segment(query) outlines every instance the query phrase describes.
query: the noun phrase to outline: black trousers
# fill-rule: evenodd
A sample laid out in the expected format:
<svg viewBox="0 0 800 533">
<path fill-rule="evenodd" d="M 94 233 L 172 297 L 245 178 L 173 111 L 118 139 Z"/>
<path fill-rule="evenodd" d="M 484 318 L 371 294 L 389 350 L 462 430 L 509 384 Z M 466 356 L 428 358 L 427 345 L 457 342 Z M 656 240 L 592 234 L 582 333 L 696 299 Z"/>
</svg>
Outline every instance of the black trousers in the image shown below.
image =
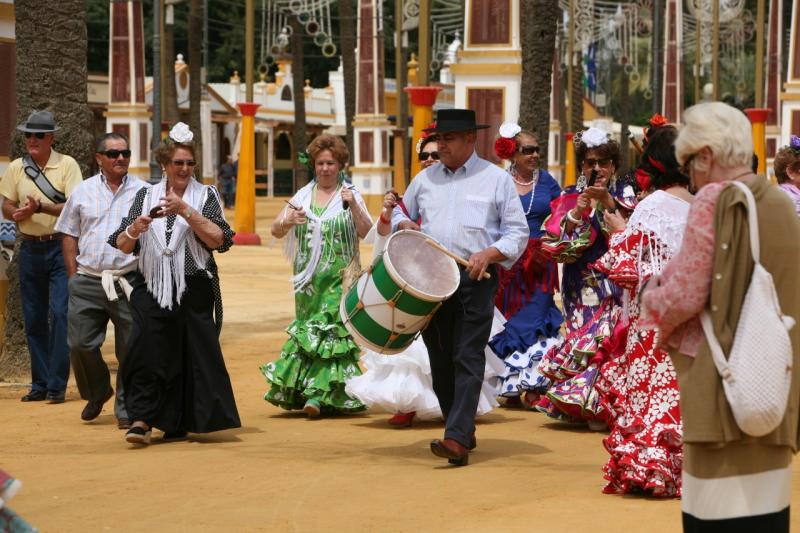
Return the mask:
<svg viewBox="0 0 800 533">
<path fill-rule="evenodd" d="M 498 282 L 494 267 L 490 267 L 491 280 L 470 280 L 465 271 L 461 271 L 460 285 L 456 293 L 442 304 L 423 333 L 423 339 L 429 353 L 434 391 L 437 396 L 446 424 L 444 437 L 468 446 L 475 430 L 475 418 L 485 370 L 485 348 L 489 339 L 494 310 L 494 300 Z"/>
</svg>

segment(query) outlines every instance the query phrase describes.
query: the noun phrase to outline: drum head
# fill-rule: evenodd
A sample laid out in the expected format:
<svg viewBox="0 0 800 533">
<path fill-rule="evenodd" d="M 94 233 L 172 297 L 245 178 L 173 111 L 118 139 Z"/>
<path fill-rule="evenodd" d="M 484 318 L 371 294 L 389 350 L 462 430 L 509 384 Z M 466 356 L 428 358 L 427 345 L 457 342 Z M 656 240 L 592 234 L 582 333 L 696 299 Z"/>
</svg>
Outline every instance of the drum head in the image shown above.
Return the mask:
<svg viewBox="0 0 800 533">
<path fill-rule="evenodd" d="M 409 291 L 424 299 L 435 301 L 441 301 L 452 295 L 458 287 L 460 277 L 457 265 L 454 260 L 432 246 L 426 243 L 426 239 L 433 239 L 423 233 L 411 230 L 403 230 L 392 235 L 387 243 L 384 255 L 390 273 L 398 275 L 396 280 L 400 286 L 406 285 Z"/>
</svg>

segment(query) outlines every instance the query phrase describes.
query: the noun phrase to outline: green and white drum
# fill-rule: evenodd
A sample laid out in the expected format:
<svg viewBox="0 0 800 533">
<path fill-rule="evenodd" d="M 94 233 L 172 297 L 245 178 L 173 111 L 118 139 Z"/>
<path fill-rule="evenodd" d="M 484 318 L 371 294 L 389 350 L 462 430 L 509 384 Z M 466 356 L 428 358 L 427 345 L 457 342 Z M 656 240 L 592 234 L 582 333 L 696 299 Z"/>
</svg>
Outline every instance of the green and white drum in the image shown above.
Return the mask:
<svg viewBox="0 0 800 533">
<path fill-rule="evenodd" d="M 382 354 L 394 354 L 403 351 L 426 325 L 441 303 L 453 294 L 458 287 L 460 276 L 456 261 L 425 241 L 435 240 L 419 231 L 403 230 L 390 235 L 384 250 L 360 276 L 357 281 L 343 296 L 340 311 L 344 324 L 358 345 Z"/>
</svg>

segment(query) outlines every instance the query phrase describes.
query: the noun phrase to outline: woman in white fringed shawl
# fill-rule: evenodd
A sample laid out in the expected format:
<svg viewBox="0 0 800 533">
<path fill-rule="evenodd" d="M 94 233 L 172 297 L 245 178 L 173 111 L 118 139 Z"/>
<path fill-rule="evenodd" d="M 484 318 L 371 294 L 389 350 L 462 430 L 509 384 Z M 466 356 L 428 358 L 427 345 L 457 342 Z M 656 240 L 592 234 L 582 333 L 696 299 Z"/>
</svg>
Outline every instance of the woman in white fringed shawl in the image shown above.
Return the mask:
<svg viewBox="0 0 800 533">
<path fill-rule="evenodd" d="M 125 438 L 132 444 L 148 444 L 153 426 L 164 431 L 164 440 L 185 439 L 187 432 L 202 433 L 240 427 L 240 421 L 218 338 L 222 322 L 222 308 L 217 268 L 212 252 L 225 252 L 232 246 L 234 234 L 224 217 L 218 192 L 212 187 L 200 184 L 192 175 L 196 163 L 192 133 L 184 123 L 178 123 L 154 153 L 165 174 L 161 182 L 138 193 L 127 216 L 107 242 L 122 251 L 139 255 L 139 270 L 129 275 L 133 290 L 130 295 L 133 326 L 129 343 L 129 355 L 120 369 L 126 394 L 126 407 L 133 423 Z"/>
<path fill-rule="evenodd" d="M 360 351 L 342 323 L 339 310 L 345 278 L 359 271 L 358 239 L 364 237 L 372 226 L 372 220 L 358 191 L 344 180 L 343 170 L 349 159 L 348 149 L 339 137 L 321 134 L 308 146 L 308 153 L 313 164 L 315 179 L 298 191 L 272 224 L 272 235 L 277 238 L 287 236 L 286 255 L 293 263 L 296 319 L 286 328 L 289 335 L 278 359 L 262 366 L 261 370 L 270 386 L 264 399 L 287 410 L 301 409 L 311 417 L 327 414 L 356 412 L 365 409 L 364 404 L 345 393 L 346 379 L 360 374 L 358 363 Z"/>
</svg>

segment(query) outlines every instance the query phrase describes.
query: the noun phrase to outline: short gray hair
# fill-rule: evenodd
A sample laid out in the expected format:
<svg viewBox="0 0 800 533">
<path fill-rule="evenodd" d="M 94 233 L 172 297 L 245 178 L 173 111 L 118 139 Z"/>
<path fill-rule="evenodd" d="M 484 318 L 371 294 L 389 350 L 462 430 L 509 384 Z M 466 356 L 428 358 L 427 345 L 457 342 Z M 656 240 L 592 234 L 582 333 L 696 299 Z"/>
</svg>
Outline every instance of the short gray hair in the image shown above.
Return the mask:
<svg viewBox="0 0 800 533">
<path fill-rule="evenodd" d="M 676 158 L 680 164 L 684 164 L 688 158 L 705 147 L 709 148 L 713 154 L 714 161 L 725 167 L 744 166 L 751 167 L 753 153 L 753 145 L 751 125 L 745 114 L 740 110 L 721 102 L 710 102 L 694 105 L 683 112 L 683 125 L 675 142 Z"/>
<path fill-rule="evenodd" d="M 98 140 L 96 147 L 96 153 L 101 153 L 106 151 L 106 140 L 120 140 L 125 142 L 126 148 L 130 148 L 129 140 L 126 136 L 120 133 L 114 132 L 110 132 L 102 135 Z"/>
</svg>

